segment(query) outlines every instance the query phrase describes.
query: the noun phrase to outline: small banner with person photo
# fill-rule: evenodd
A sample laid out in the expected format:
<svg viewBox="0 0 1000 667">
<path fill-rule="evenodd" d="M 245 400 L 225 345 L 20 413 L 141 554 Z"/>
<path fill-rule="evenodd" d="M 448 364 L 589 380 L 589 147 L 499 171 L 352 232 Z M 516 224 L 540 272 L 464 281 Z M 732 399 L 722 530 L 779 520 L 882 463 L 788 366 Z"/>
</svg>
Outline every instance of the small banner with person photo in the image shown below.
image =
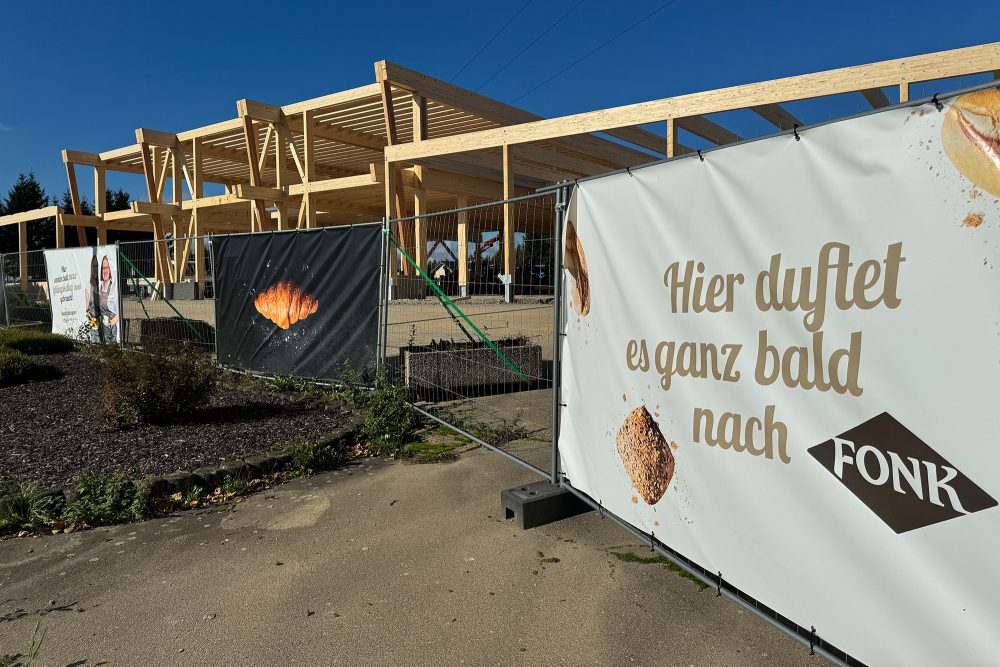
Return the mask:
<svg viewBox="0 0 1000 667">
<path fill-rule="evenodd" d="M 1000 298 L 1000 90 L 987 89 L 932 103 L 898 108 L 750 142 L 579 183 L 570 202 L 565 240 L 567 274 L 560 451 L 567 480 L 605 508 L 783 616 L 868 665 L 994 665 L 1000 655 L 1000 567 L 1000 447 Z"/>
<path fill-rule="evenodd" d="M 373 367 L 378 339 L 379 282 L 382 228 L 380 223 L 304 230 L 219 236 L 212 239 L 214 275 L 216 294 L 217 350 L 220 364 L 266 373 L 317 379 L 339 379 L 347 361 L 362 375 Z"/>
<path fill-rule="evenodd" d="M 122 334 L 117 247 L 113 245 L 104 246 L 45 250 L 44 255 L 47 273 L 52 317 L 52 333 L 64 335 L 79 341 L 94 343 L 120 343 Z"/>
</svg>

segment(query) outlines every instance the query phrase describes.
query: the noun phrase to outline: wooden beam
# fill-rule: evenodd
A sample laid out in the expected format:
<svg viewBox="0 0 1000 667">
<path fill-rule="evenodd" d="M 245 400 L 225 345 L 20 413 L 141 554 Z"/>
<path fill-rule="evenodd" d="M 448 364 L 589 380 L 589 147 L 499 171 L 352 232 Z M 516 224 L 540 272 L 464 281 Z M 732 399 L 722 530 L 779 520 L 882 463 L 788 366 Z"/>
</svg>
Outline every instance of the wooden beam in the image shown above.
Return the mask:
<svg viewBox="0 0 1000 667">
<path fill-rule="evenodd" d="M 202 141 L 199 137 L 192 140 L 193 181 L 193 186 L 194 190 L 191 194 L 192 199 L 198 199 L 204 197 L 204 154 Z"/>
<path fill-rule="evenodd" d="M 181 214 L 183 210 L 180 203 L 176 204 L 158 203 L 139 201 L 132 201 L 130 204 L 131 213 L 147 215 L 167 215 L 171 216 Z M 108 213 L 105 217 L 106 219 L 113 220 L 129 217 L 121 211 Z"/>
<path fill-rule="evenodd" d="M 16 224 L 55 217 L 63 211 L 60 206 L 48 206 L 40 209 L 1 216 L 0 217 L 0 226 Z"/>
<path fill-rule="evenodd" d="M 764 119 L 779 129 L 791 129 L 798 125 L 804 124 L 779 104 L 766 104 L 753 107 L 750 109 Z"/>
<path fill-rule="evenodd" d="M 899 84 L 899 102 L 904 103 L 909 101 L 909 82 L 904 81 Z"/>
<path fill-rule="evenodd" d="M 384 85 L 390 84 L 444 104 L 505 125 L 514 125 L 542 120 L 542 117 L 453 85 L 388 61 L 380 61 L 375 64 L 376 80 Z M 633 165 L 651 160 L 648 154 L 595 137 L 581 136 L 563 140 L 568 147 L 602 156 L 614 161 L 617 166 Z M 651 135 L 647 136 L 641 129 L 623 125 L 616 128 L 609 128 L 607 134 L 613 136 L 625 134 L 617 137 L 641 145 L 652 142 Z M 652 150 L 662 151 L 662 146 Z"/>
<path fill-rule="evenodd" d="M 1000 68 L 1000 42 L 985 45 L 894 60 L 685 95 L 585 113 L 464 134 L 385 148 L 385 157 L 391 163 L 465 151 L 545 140 L 661 121 L 670 118 L 680 118 L 776 103 L 854 92 L 884 86 L 899 85 L 901 78 L 909 83 L 990 71 Z"/>
<path fill-rule="evenodd" d="M 143 128 L 139 128 L 135 130 L 136 141 L 140 145 L 144 143 L 150 146 L 154 146 L 168 148 L 172 148 L 178 143 L 178 136 L 175 134 L 154 130 Z"/>
<path fill-rule="evenodd" d="M 258 139 L 257 131 L 251 116 L 242 115 L 247 160 L 250 174 L 250 185 L 258 187 L 263 186 L 259 166 Z M 256 231 L 265 231 L 266 220 L 270 219 L 266 216 L 264 200 L 258 199 L 253 199 L 252 204 L 258 226 Z M 252 223 L 250 231 L 254 231 Z"/>
<path fill-rule="evenodd" d="M 668 158 L 672 158 L 676 155 L 678 140 L 678 127 L 676 121 L 673 119 L 667 119 L 666 124 L 666 149 L 665 153 Z"/>
<path fill-rule="evenodd" d="M 414 190 L 414 214 L 415 218 L 412 223 L 414 231 L 414 246 L 412 250 L 412 256 L 420 270 L 427 272 L 428 268 L 428 250 L 427 246 L 429 221 L 425 219 L 427 212 L 427 204 L 428 192 L 422 180 L 423 166 L 414 166 L 414 174 L 419 184 Z M 413 141 L 418 142 L 427 139 L 427 111 L 426 98 L 415 94 L 412 97 L 412 117 Z"/>
<path fill-rule="evenodd" d="M 18 241 L 19 263 L 19 272 L 20 286 L 23 291 L 27 290 L 29 281 L 29 274 L 27 262 L 27 252 L 28 248 L 27 237 L 27 221 L 18 222 Z"/>
<path fill-rule="evenodd" d="M 504 274 L 513 277 L 515 260 L 516 238 L 514 233 L 511 206 L 508 202 L 503 207 L 503 218 L 502 243 Z M 502 148 L 503 194 L 503 199 L 507 200 L 512 196 L 511 187 L 511 147 L 505 144 Z"/>
<path fill-rule="evenodd" d="M 278 188 L 272 188 L 240 183 L 235 186 L 234 196 L 241 199 L 252 200 L 265 200 L 278 202 L 284 199 L 285 195 L 284 191 Z"/>
<path fill-rule="evenodd" d="M 320 193 L 341 190 L 351 190 L 378 186 L 379 180 L 371 174 L 363 174 L 363 175 L 307 182 L 299 184 L 289 185 L 288 190 L 288 196 L 301 196 L 307 193 Z"/>
<path fill-rule="evenodd" d="M 459 292 L 460 296 L 469 296 L 468 279 L 468 245 L 469 241 L 468 228 L 468 211 L 459 211 L 457 215 L 457 262 Z M 464 195 L 459 195 L 456 200 L 456 207 L 460 209 L 467 207 L 469 203 L 468 197 Z"/>
<path fill-rule="evenodd" d="M 675 121 L 681 129 L 684 129 L 700 137 L 718 145 L 722 145 L 736 142 L 741 140 L 740 136 L 701 116 L 694 116 L 690 117 L 678 118 Z"/>
<path fill-rule="evenodd" d="M 882 108 L 890 105 L 890 101 L 881 88 L 873 88 L 860 91 L 861 93 L 871 106 L 873 108 Z"/>
<path fill-rule="evenodd" d="M 104 162 L 98 154 L 89 152 L 70 150 L 62 150 L 62 158 L 64 162 L 70 162 L 74 164 L 87 166 L 100 167 L 105 166 Z"/>
<path fill-rule="evenodd" d="M 106 174 L 105 168 L 101 166 L 94 167 L 94 211 L 96 215 L 100 216 L 107 212 Z"/>
<path fill-rule="evenodd" d="M 73 214 L 78 215 L 82 215 L 82 205 L 79 193 L 74 164 L 66 160 L 69 151 L 63 151 L 63 155 L 67 176 L 73 209 Z M 83 247 L 88 246 L 85 229 L 77 225 L 76 230 L 79 247 Z"/>
<path fill-rule="evenodd" d="M 303 183 L 308 184 L 316 180 L 316 157 L 314 112 L 307 110 L 302 113 L 303 133 L 303 166 L 304 174 Z M 315 196 L 306 190 L 303 194 L 302 211 L 302 218 L 299 222 L 300 227 L 304 225 L 307 229 L 317 227 L 317 209 Z"/>
</svg>

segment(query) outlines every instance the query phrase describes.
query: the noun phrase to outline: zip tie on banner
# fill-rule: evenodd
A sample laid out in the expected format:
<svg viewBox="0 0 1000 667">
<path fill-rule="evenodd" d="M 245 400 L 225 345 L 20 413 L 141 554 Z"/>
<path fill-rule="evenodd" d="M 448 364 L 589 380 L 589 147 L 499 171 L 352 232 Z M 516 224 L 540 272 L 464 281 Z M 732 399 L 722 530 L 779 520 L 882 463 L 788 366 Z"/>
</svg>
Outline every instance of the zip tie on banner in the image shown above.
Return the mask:
<svg viewBox="0 0 1000 667">
<path fill-rule="evenodd" d="M 705 160 L 704 155 L 703 157 L 702 152 L 699 148 L 697 151 L 697 154 L 701 162 L 704 162 Z"/>
<path fill-rule="evenodd" d="M 793 124 L 793 134 L 796 141 L 800 141 L 801 139 L 800 134 L 799 136 L 798 129 L 799 125 L 800 124 L 797 123 Z"/>
<path fill-rule="evenodd" d="M 633 175 L 629 166 L 626 165 L 625 168 L 626 171 L 629 176 L 629 177 L 633 177 Z"/>
<path fill-rule="evenodd" d="M 417 271 L 424 280 L 437 294 L 441 298 L 462 317 L 462 318 L 505 364 L 513 371 L 527 384 L 531 386 L 531 382 L 502 352 L 468 317 L 425 273 L 402 247 L 393 236 L 389 234 L 389 238 L 403 256 Z"/>
<path fill-rule="evenodd" d="M 935 93 L 933 96 L 931 101 L 939 112 L 943 110 L 944 106 L 938 99 L 938 93 Z"/>
<path fill-rule="evenodd" d="M 810 650 L 810 656 L 815 655 L 815 646 L 816 630 L 815 626 L 810 626 L 810 636 L 809 640 Z"/>
<path fill-rule="evenodd" d="M 650 534 L 650 546 L 651 552 L 655 552 L 655 531 L 651 531 Z"/>
<path fill-rule="evenodd" d="M 720 570 L 718 573 L 717 596 L 717 597 L 721 597 L 721 592 L 723 581 L 722 573 Z"/>
<path fill-rule="evenodd" d="M 598 507 L 599 513 L 601 519 L 604 519 L 603 501 L 599 499 L 598 503 Z"/>
</svg>

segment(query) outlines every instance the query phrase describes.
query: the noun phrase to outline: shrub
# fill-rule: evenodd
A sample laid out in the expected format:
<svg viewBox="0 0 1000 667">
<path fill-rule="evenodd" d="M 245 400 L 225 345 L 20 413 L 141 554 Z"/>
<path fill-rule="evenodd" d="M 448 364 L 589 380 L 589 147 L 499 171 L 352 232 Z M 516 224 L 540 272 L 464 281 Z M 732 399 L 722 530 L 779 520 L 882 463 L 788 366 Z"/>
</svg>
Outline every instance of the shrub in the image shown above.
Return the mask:
<svg viewBox="0 0 1000 667">
<path fill-rule="evenodd" d="M 408 440 L 416 424 L 415 415 L 406 399 L 407 394 L 405 385 L 391 380 L 384 367 L 377 372 L 374 389 L 363 398 L 362 407 L 364 415 L 360 430 L 361 435 L 367 443 L 372 454 L 382 456 L 397 454 Z"/>
<path fill-rule="evenodd" d="M 209 356 L 186 345 L 159 346 L 156 354 L 120 350 L 113 347 L 101 351 L 100 382 L 101 415 L 109 426 L 170 423 L 183 420 L 192 410 L 202 403 L 215 384 L 217 369 Z"/>
<path fill-rule="evenodd" d="M 0 505 L 0 534 L 24 530 L 35 531 L 51 525 L 59 515 L 60 505 L 58 498 L 40 496 L 40 489 L 36 484 L 14 483 L 0 484 L 0 498 L 6 498 Z"/>
<path fill-rule="evenodd" d="M 55 334 L 19 329 L 0 329 L 0 347 L 6 347 L 28 355 L 47 354 L 60 354 L 74 351 L 74 343 L 70 338 Z"/>
<path fill-rule="evenodd" d="M 338 441 L 318 442 L 297 436 L 285 446 L 284 452 L 291 456 L 289 471 L 301 475 L 309 474 L 334 468 L 350 460 L 355 453 L 352 448 Z"/>
<path fill-rule="evenodd" d="M 85 469 L 74 476 L 73 484 L 79 491 L 80 495 L 76 500 L 68 505 L 63 515 L 63 521 L 70 524 L 83 524 L 93 527 L 118 524 L 142 520 L 149 515 L 150 498 L 149 485 L 144 483 L 135 484 L 128 479 L 124 472 L 119 472 L 109 475 L 101 475 Z"/>
<path fill-rule="evenodd" d="M 16 350 L 0 346 L 0 387 L 18 384 L 29 380 L 36 376 L 39 366 L 25 354 Z"/>
</svg>

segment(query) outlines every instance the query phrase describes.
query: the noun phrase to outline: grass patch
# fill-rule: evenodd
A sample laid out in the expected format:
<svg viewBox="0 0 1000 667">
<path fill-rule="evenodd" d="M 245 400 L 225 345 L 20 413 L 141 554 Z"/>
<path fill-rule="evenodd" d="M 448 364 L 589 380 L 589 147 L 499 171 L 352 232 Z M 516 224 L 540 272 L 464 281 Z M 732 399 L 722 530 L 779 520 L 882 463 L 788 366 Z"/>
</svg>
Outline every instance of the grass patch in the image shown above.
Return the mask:
<svg viewBox="0 0 1000 667">
<path fill-rule="evenodd" d="M 37 531 L 52 525 L 57 519 L 62 509 L 57 498 L 41 497 L 41 489 L 36 484 L 20 483 L 7 483 L 0 486 L 0 498 L 6 498 L 0 509 L 0 534 L 24 531 Z"/>
<path fill-rule="evenodd" d="M 70 338 L 60 335 L 22 329 L 7 328 L 9 329 L 0 329 L 0 347 L 5 347 L 28 355 L 49 354 L 63 354 L 73 351 L 75 347 L 74 343 Z"/>
<path fill-rule="evenodd" d="M 455 450 L 464 445 L 459 442 L 413 442 L 404 446 L 402 450 L 402 456 L 417 464 L 434 463 L 456 460 L 458 456 Z"/>
<path fill-rule="evenodd" d="M 440 415 L 443 420 L 471 434 L 477 438 L 496 447 L 500 447 L 514 441 L 528 439 L 532 433 L 522 425 L 517 417 L 500 419 L 488 421 L 482 421 L 467 419 L 446 411 Z M 454 432 L 446 427 L 439 427 L 454 435 Z"/>
<path fill-rule="evenodd" d="M 661 564 L 667 569 L 674 572 L 680 576 L 693 582 L 701 590 L 708 588 L 708 584 L 703 581 L 687 570 L 677 565 L 663 556 L 656 555 L 649 557 L 643 557 L 631 552 L 611 552 L 619 561 L 632 563 L 645 564 Z"/>
</svg>

